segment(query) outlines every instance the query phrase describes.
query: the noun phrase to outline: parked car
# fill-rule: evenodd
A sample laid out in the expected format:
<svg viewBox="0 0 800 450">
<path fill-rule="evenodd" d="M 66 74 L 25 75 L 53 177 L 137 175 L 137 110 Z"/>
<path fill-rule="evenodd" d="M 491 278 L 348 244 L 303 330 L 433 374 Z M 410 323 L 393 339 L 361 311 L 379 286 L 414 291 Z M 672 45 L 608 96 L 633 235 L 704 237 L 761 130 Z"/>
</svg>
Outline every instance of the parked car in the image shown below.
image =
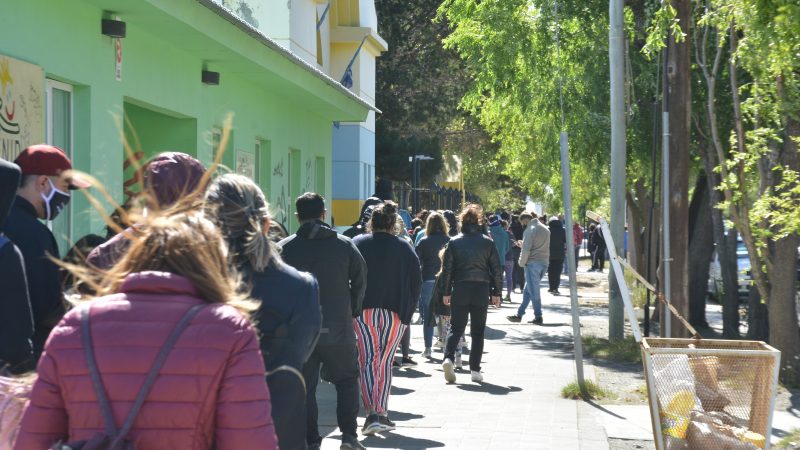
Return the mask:
<svg viewBox="0 0 800 450">
<path fill-rule="evenodd" d="M 740 301 L 746 301 L 752 284 L 751 265 L 748 252 L 743 242 L 740 239 L 737 243 L 736 259 L 737 257 L 738 288 L 737 290 Z M 723 292 L 723 285 L 721 271 L 721 267 L 718 253 L 715 248 L 709 268 L 708 292 L 710 297 L 718 301 L 721 299 Z"/>
</svg>

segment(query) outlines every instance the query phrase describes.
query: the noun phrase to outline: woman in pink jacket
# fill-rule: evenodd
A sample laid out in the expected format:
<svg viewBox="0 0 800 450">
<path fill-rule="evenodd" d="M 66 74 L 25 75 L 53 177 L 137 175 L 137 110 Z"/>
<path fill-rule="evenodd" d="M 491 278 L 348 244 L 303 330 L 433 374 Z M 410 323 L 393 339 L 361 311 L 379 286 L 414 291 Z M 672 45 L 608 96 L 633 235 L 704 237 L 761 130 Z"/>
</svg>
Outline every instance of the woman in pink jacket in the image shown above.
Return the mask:
<svg viewBox="0 0 800 450">
<path fill-rule="evenodd" d="M 30 403 L 23 418 L 15 449 L 38 450 L 50 448 L 54 443 L 83 441 L 109 434 L 90 372 L 90 356 L 82 343 L 89 338 L 102 388 L 106 394 L 116 431 L 122 427 L 159 353 L 183 317 L 191 318 L 164 361 L 126 438 L 137 449 L 227 450 L 278 449 L 271 417 L 271 408 L 257 336 L 248 320 L 233 304 L 243 308 L 249 304 L 236 298 L 234 277 L 228 274 L 225 245 L 217 230 L 207 219 L 183 214 L 167 218 L 150 219 L 141 238 L 135 241 L 127 254 L 106 276 L 99 291 L 101 298 L 79 306 L 66 315 L 50 335 L 38 366 L 38 378 L 33 387 Z M 90 337 L 84 335 L 82 315 L 87 307 Z M 194 308 L 194 317 L 186 313 Z"/>
</svg>

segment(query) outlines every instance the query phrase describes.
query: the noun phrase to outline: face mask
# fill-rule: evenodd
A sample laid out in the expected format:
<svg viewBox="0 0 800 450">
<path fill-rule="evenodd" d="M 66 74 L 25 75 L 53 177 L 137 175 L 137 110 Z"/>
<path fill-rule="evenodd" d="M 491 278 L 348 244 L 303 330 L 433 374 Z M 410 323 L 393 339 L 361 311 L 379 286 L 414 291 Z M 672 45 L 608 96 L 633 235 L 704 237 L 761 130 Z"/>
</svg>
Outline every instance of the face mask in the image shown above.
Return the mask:
<svg viewBox="0 0 800 450">
<path fill-rule="evenodd" d="M 47 179 L 52 189 L 48 195 L 40 194 L 45 203 L 46 211 L 46 220 L 54 220 L 70 200 L 70 194 L 59 190 L 55 187 L 50 179 Z"/>
</svg>

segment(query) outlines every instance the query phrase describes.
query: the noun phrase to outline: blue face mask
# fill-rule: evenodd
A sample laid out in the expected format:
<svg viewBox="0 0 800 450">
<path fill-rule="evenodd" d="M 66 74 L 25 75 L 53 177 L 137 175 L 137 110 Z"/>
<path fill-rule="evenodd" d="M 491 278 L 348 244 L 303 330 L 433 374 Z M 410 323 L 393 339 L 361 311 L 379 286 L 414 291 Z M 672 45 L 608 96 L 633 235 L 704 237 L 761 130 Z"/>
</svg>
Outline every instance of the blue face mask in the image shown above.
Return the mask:
<svg viewBox="0 0 800 450">
<path fill-rule="evenodd" d="M 46 211 L 46 220 L 51 221 L 55 219 L 69 202 L 71 198 L 70 193 L 61 191 L 55 187 L 51 180 L 48 177 L 48 182 L 50 183 L 51 189 L 50 193 L 46 195 L 40 194 L 45 203 Z"/>
</svg>

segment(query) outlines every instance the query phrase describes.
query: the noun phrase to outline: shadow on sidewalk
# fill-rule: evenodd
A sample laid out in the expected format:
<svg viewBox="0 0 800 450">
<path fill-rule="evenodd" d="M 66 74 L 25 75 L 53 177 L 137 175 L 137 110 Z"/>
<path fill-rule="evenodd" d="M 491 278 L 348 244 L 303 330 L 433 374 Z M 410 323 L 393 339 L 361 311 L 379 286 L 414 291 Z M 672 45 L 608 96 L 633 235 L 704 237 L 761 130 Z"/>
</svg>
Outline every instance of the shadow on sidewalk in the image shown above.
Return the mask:
<svg viewBox="0 0 800 450">
<path fill-rule="evenodd" d="M 489 340 L 500 340 L 506 337 L 507 333 L 506 331 L 495 329 L 489 326 L 485 326 L 484 339 Z"/>
<path fill-rule="evenodd" d="M 385 448 L 411 450 L 434 448 L 445 447 L 444 443 L 427 439 L 416 438 L 405 436 L 391 432 L 387 432 L 380 435 L 370 436 L 360 442 L 368 448 Z"/>
<path fill-rule="evenodd" d="M 606 414 L 613 416 L 619 419 L 626 420 L 628 419 L 607 409 L 591 400 L 584 400 L 584 404 L 585 403 L 601 411 Z"/>
<path fill-rule="evenodd" d="M 397 386 L 392 385 L 394 386 L 391 386 L 390 395 L 407 395 L 412 393 L 416 391 L 413 389 L 402 388 Z"/>
<path fill-rule="evenodd" d="M 507 387 L 484 382 L 477 384 L 461 384 L 457 385 L 458 388 L 470 392 L 481 392 L 493 395 L 507 395 L 512 392 L 518 392 L 522 391 L 522 388 L 514 386 L 509 386 Z"/>
<path fill-rule="evenodd" d="M 393 371 L 393 377 L 410 378 L 414 379 L 419 378 L 431 377 L 432 375 L 428 374 L 412 368 L 405 367 L 405 368 L 398 369 Z"/>
<path fill-rule="evenodd" d="M 397 411 L 389 410 L 389 416 L 391 420 L 399 422 L 412 420 L 417 419 L 421 419 L 425 417 L 424 415 L 417 414 Z"/>
</svg>

